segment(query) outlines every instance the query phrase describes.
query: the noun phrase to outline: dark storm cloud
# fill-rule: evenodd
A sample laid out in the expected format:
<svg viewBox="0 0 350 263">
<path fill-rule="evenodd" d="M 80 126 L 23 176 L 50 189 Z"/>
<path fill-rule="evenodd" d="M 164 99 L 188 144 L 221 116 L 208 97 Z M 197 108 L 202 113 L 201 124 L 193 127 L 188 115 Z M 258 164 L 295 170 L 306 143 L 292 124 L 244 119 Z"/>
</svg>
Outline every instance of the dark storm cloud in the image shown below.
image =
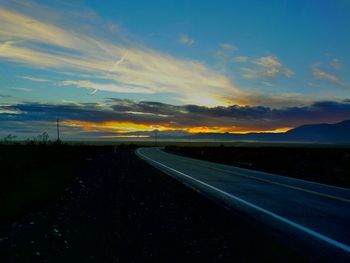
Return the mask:
<svg viewBox="0 0 350 263">
<path fill-rule="evenodd" d="M 0 114 L 0 118 L 7 121 L 10 116 L 14 119 L 18 121 L 52 121 L 58 119 L 78 120 L 87 121 L 106 121 L 111 119 L 115 117 L 115 113 L 100 109 L 97 104 L 88 103 L 84 104 L 74 105 L 76 104 L 58 105 L 49 104 L 27 103 L 3 107 L 0 106 L 0 113 L 3 109 L 5 112 L 5 114 Z M 16 114 L 6 113 L 6 111 L 12 111 L 21 111 L 23 114 Z"/>
<path fill-rule="evenodd" d="M 308 106 L 298 107 L 274 108 L 259 106 L 240 106 L 234 105 L 226 107 L 216 107 L 210 108 L 202 106 L 192 105 L 185 105 L 179 106 L 157 102 L 143 101 L 139 102 L 130 100 L 110 99 L 104 105 L 92 103 L 58 105 L 31 103 L 25 103 L 8 106 L 0 106 L 0 114 L 1 130 L 9 132 L 25 132 L 26 130 L 34 132 L 37 129 L 35 123 L 52 123 L 58 118 L 62 120 L 94 122 L 116 121 L 122 122 L 126 121 L 143 124 L 154 124 L 178 128 L 188 128 L 202 126 L 237 127 L 248 130 L 271 130 L 284 127 L 295 127 L 303 124 L 328 122 L 331 123 L 338 122 L 346 119 L 350 119 L 350 101 L 339 102 L 331 101 L 324 101 L 316 102 Z"/>
<path fill-rule="evenodd" d="M 137 102 L 130 100 L 110 99 L 111 103 L 113 103 L 112 108 L 117 112 L 133 112 L 148 113 L 156 115 L 164 115 L 175 114 L 179 112 L 183 106 L 176 106 L 168 104 L 161 103 L 159 102 L 143 101 Z"/>
<path fill-rule="evenodd" d="M 157 121 L 161 121 L 161 123 L 171 123 L 176 126 L 184 127 L 201 126 L 241 126 L 249 128 L 266 128 L 293 127 L 308 123 L 331 122 L 335 122 L 350 118 L 350 102 L 342 102 L 326 101 L 316 102 L 308 106 L 298 107 L 273 108 L 262 106 L 241 106 L 235 105 L 224 107 L 223 106 L 211 108 L 195 105 L 190 105 L 176 106 L 162 103 L 146 102 L 138 102 L 119 100 L 114 100 L 113 109 L 118 112 L 131 112 L 135 111 L 147 114 L 156 114 L 167 115 L 162 118 L 157 117 Z M 150 121 L 155 120 L 155 115 L 148 115 L 144 120 Z"/>
</svg>

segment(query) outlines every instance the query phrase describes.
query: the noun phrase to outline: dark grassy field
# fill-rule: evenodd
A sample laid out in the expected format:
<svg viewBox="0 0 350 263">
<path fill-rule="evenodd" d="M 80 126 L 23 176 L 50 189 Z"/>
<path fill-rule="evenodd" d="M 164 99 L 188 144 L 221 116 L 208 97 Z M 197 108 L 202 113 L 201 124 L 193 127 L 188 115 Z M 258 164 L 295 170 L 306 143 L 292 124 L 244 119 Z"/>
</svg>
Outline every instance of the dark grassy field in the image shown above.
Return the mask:
<svg viewBox="0 0 350 263">
<path fill-rule="evenodd" d="M 79 146 L 58 148 L 54 146 L 46 147 L 2 147 L 2 160 L 19 160 L 26 167 L 18 166 L 10 173 L 18 179 L 1 178 L 2 183 L 7 183 L 7 188 L 2 185 L 3 196 L 10 192 L 15 192 L 21 201 L 11 201 L 14 206 L 32 200 L 26 209 L 14 208 L 22 215 L 0 231 L 0 262 L 235 262 L 301 262 L 306 258 L 321 258 L 304 251 L 292 237 L 287 240 L 263 226 L 256 225 L 253 219 L 245 217 L 236 211 L 224 209 L 200 194 L 192 190 L 138 158 L 134 153 L 135 147 L 118 147 L 116 152 L 107 147 L 83 147 Z M 57 158 L 64 164 L 62 167 L 56 166 Z M 7 161 L 7 166 L 12 167 L 13 162 Z"/>
<path fill-rule="evenodd" d="M 108 150 L 112 151 L 112 147 L 85 146 L 51 145 L 11 145 L 1 144 L 0 149 L 0 226 L 6 224 L 39 207 L 46 204 L 51 201 L 56 199 L 63 194 L 67 187 L 71 184 L 78 169 L 86 159 Z"/>
<path fill-rule="evenodd" d="M 165 149 L 170 152 L 194 158 L 252 169 L 303 179 L 323 183 L 350 188 L 350 148 L 339 148 L 317 146 L 311 147 L 271 147 L 267 146 L 261 147 L 228 147 L 224 145 L 212 147 L 194 147 L 172 146 L 166 146 Z"/>
</svg>

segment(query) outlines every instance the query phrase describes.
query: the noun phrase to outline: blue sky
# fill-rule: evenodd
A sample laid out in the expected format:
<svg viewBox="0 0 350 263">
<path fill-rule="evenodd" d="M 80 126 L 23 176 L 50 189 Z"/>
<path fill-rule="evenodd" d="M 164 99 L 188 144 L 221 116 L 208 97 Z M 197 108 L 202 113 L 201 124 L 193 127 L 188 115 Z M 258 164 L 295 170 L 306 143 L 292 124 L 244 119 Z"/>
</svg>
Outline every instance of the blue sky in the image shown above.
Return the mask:
<svg viewBox="0 0 350 263">
<path fill-rule="evenodd" d="M 237 106 L 250 108 L 263 107 L 279 110 L 302 107 L 311 107 L 319 102 L 326 101 L 343 104 L 350 98 L 349 50 L 350 38 L 350 2 L 345 0 L 331 1 L 260 1 L 256 0 L 234 1 L 105 1 L 48 1 L 0 0 L 0 108 L 2 118 L 13 126 L 20 125 L 32 127 L 29 120 L 14 121 L 19 113 L 15 111 L 11 112 L 8 107 L 34 103 L 57 106 L 74 105 L 91 105 L 107 112 L 114 110 L 110 100 L 117 99 L 119 104 L 124 100 L 135 103 L 146 102 L 156 102 L 179 107 L 190 104 L 208 108 Z M 236 119 L 214 123 L 203 121 L 203 125 L 197 124 L 197 130 L 220 131 L 277 131 L 306 123 L 339 121 L 349 116 L 344 114 L 323 119 L 302 119 L 298 122 L 268 125 L 245 126 Z M 147 127 L 134 123 L 139 129 L 177 129 L 189 131 L 194 126 L 178 125 L 172 121 L 161 127 L 154 122 Z M 96 128 L 97 119 L 84 123 L 70 116 L 66 128 L 72 123 L 84 130 L 92 126 Z M 126 132 L 117 126 L 124 127 L 119 119 L 110 119 L 117 132 Z M 151 112 L 129 112 L 131 119 L 137 115 Z M 100 121 L 101 130 L 106 125 Z M 12 131 L 8 128 L 3 134 Z"/>
</svg>

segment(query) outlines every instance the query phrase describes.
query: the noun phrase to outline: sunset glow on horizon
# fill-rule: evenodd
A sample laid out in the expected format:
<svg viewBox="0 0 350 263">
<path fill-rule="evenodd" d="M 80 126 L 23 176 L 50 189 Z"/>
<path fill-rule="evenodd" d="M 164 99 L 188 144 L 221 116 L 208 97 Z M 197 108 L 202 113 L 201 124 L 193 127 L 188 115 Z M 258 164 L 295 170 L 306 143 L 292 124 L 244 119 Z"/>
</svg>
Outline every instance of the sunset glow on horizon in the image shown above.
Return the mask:
<svg viewBox="0 0 350 263">
<path fill-rule="evenodd" d="M 76 127 L 80 128 L 84 131 L 93 132 L 117 132 L 123 135 L 113 135 L 99 136 L 99 138 L 118 138 L 127 137 L 129 136 L 124 134 L 133 132 L 144 131 L 152 132 L 156 130 L 161 132 L 162 131 L 183 131 L 194 134 L 199 133 L 238 133 L 242 134 L 253 133 L 262 133 L 267 132 L 276 133 L 285 132 L 293 128 L 288 127 L 286 128 L 280 128 L 272 130 L 245 130 L 239 127 L 228 126 L 226 127 L 205 126 L 183 127 L 173 127 L 160 125 L 150 124 L 143 124 L 128 122 L 118 122 L 110 121 L 98 123 L 98 122 L 67 121 L 66 121 L 63 121 L 61 124 L 66 127 Z M 130 138 L 139 136 L 147 138 L 151 136 L 137 135 L 130 135 Z"/>
</svg>

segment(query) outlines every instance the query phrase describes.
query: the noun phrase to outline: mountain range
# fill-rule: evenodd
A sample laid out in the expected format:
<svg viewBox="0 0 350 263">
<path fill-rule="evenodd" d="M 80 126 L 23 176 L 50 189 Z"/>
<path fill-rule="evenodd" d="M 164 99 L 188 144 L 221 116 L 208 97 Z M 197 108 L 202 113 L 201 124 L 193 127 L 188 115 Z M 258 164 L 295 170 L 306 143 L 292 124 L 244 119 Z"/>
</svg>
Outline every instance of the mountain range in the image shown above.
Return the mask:
<svg viewBox="0 0 350 263">
<path fill-rule="evenodd" d="M 304 142 L 325 143 L 350 143 L 350 120 L 346 120 L 341 122 L 333 124 L 313 124 L 303 125 L 295 128 L 283 133 L 250 133 L 246 134 L 232 133 L 205 133 L 189 134 L 182 132 L 173 133 L 169 132 L 164 133 L 160 132 L 158 136 L 165 139 L 184 139 L 207 140 L 217 140 L 228 141 L 235 140 L 258 141 Z"/>
</svg>

